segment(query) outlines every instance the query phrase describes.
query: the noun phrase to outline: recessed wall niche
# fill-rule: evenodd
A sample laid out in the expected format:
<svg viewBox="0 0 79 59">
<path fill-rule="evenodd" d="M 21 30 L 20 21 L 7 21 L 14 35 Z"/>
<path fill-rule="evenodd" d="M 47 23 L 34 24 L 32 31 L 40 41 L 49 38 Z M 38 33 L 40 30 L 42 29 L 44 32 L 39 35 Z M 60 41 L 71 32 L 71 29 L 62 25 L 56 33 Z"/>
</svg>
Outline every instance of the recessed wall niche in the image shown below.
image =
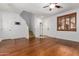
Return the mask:
<svg viewBox="0 0 79 59">
<path fill-rule="evenodd" d="M 78 13 L 74 12 L 76 13 L 66 14 L 68 15 L 58 16 L 57 19 L 57 31 L 76 31 L 76 14 Z"/>
</svg>

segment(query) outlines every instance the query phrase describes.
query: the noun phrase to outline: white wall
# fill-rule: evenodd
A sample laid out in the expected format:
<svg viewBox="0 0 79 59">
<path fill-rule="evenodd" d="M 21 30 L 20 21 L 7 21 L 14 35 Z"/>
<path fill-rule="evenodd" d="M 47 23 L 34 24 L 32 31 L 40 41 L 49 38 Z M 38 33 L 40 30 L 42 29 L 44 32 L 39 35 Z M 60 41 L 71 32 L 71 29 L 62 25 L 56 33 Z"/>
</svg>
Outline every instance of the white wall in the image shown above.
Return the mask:
<svg viewBox="0 0 79 59">
<path fill-rule="evenodd" d="M 0 40 L 2 37 L 2 16 L 0 12 Z"/>
<path fill-rule="evenodd" d="M 49 22 L 47 26 L 48 28 L 49 26 L 49 30 L 46 29 L 44 30 L 47 30 L 47 34 L 46 35 L 53 37 L 65 39 L 69 40 L 78 41 L 79 43 L 79 9 L 74 9 L 76 10 L 71 10 L 60 14 L 52 15 L 52 16 L 47 18 L 46 20 L 50 20 L 47 22 Z M 61 16 L 66 14 L 73 13 L 73 12 L 77 12 L 77 31 L 76 32 L 66 31 L 57 31 L 57 16 Z"/>
<path fill-rule="evenodd" d="M 26 37 L 24 38 L 29 38 L 29 32 L 28 34 L 29 30 L 28 32 L 28 27 L 24 19 L 23 19 L 19 16 L 20 15 L 15 13 L 9 12 L 2 12 L 2 29 L 3 27 L 2 34 L 2 38 L 5 39 L 10 39 L 19 38 Z M 20 25 L 15 25 L 15 22 L 20 22 Z"/>
<path fill-rule="evenodd" d="M 35 14 L 33 24 L 34 24 L 33 27 L 34 30 L 33 31 L 36 37 L 40 37 L 40 25 L 39 25 L 41 21 L 41 19 L 37 16 Z"/>
<path fill-rule="evenodd" d="M 42 19 L 43 20 L 41 17 L 42 16 L 36 15 L 34 15 L 34 18 L 32 22 L 33 31 L 35 35 L 35 36 L 39 38 L 42 33 L 41 34 L 40 22 L 43 23 Z"/>
<path fill-rule="evenodd" d="M 43 21 L 43 34 L 46 35 L 48 34 L 50 23 L 49 18 L 44 18 Z"/>
</svg>

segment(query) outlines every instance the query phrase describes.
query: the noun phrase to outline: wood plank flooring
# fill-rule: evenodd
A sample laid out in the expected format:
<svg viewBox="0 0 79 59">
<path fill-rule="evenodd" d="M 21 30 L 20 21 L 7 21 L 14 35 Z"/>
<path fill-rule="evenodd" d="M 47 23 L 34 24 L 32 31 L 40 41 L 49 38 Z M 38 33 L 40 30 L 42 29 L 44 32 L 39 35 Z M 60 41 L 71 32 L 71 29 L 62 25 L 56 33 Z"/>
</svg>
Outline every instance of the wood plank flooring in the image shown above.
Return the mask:
<svg viewBox="0 0 79 59">
<path fill-rule="evenodd" d="M 48 37 L 44 38 L 40 38 L 42 39 L 36 38 L 31 38 L 30 40 L 24 39 L 12 39 L 4 40 L 1 42 L 0 43 L 0 56 L 79 56 L 79 42 L 70 41 L 66 40 L 59 39 Z"/>
</svg>

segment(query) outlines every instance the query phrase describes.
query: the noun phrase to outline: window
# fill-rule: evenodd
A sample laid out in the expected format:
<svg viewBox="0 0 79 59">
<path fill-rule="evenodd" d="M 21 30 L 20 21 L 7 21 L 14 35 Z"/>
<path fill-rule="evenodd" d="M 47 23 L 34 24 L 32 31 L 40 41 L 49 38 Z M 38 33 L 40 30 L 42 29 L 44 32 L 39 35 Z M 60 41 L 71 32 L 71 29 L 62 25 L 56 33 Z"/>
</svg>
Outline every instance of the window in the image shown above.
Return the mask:
<svg viewBox="0 0 79 59">
<path fill-rule="evenodd" d="M 57 17 L 57 31 L 76 31 L 76 13 L 71 13 L 73 14 L 69 14 Z"/>
</svg>

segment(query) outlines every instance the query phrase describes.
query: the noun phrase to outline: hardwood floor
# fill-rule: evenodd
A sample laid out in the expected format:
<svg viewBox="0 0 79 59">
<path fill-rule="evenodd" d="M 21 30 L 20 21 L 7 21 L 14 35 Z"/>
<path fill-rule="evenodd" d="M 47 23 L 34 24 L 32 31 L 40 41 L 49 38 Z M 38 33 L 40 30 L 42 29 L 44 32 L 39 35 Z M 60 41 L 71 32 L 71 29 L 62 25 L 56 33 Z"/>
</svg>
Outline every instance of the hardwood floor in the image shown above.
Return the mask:
<svg viewBox="0 0 79 59">
<path fill-rule="evenodd" d="M 66 40 L 59 39 L 47 37 L 45 38 L 40 39 L 38 38 L 31 38 L 30 40 L 24 39 L 15 39 L 11 40 L 13 39 L 4 40 L 1 42 L 0 43 L 0 55 L 5 56 L 79 56 L 79 42 L 75 42 Z"/>
</svg>

